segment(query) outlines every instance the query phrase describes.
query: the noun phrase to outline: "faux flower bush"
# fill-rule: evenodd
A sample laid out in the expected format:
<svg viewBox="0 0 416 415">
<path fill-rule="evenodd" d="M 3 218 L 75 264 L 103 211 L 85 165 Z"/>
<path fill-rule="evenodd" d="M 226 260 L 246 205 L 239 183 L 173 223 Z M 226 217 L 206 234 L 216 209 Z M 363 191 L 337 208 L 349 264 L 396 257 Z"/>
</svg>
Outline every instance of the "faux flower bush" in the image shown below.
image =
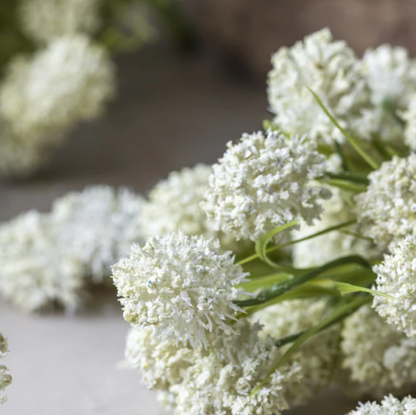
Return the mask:
<svg viewBox="0 0 416 415">
<path fill-rule="evenodd" d="M 0 291 L 21 308 L 33 311 L 52 301 L 73 307 L 86 280 L 101 282 L 110 279 L 110 265 L 124 314 L 131 327 L 127 341 L 126 358 L 132 367 L 141 369 L 145 382 L 159 393 L 160 401 L 179 415 L 277 415 L 294 406 L 306 403 L 317 391 L 331 384 L 359 396 L 386 397 L 379 403 L 362 404 L 349 415 L 416 414 L 415 398 L 394 399 L 416 391 L 416 161 L 415 150 L 416 64 L 404 49 L 383 45 L 359 59 L 344 41 L 335 41 L 326 28 L 274 54 L 267 87 L 272 118 L 264 122 L 264 131 L 245 134 L 237 141 L 228 143 L 224 155 L 212 166 L 199 165 L 172 173 L 144 198 L 126 190 L 116 191 L 102 186 L 60 198 L 48 214 L 29 213 L 0 228 L 1 265 L 0 272 Z"/>
</svg>

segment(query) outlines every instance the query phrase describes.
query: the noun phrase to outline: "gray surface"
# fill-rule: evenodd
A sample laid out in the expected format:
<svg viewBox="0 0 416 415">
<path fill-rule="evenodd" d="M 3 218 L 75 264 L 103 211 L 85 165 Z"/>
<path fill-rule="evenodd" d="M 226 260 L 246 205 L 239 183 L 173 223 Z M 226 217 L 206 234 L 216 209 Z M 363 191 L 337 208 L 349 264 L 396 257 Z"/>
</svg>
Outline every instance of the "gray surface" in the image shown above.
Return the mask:
<svg viewBox="0 0 416 415">
<path fill-rule="evenodd" d="M 87 184 L 100 183 L 130 186 L 139 191 L 145 191 L 171 170 L 201 162 L 213 162 L 222 154 L 226 141 L 238 138 L 242 132 L 258 129 L 265 114 L 266 100 L 263 88 L 245 85 L 224 76 L 205 58 L 181 58 L 163 49 L 146 51 L 138 56 L 126 56 L 119 61 L 121 85 L 119 99 L 113 103 L 106 117 L 93 125 L 84 125 L 77 129 L 66 147 L 59 152 L 50 167 L 30 182 L 0 184 L 0 220 L 6 220 L 31 208 L 48 210 L 53 199 L 69 190 L 79 189 Z M 0 328 L 9 338 L 12 351 L 5 361 L 14 376 L 14 383 L 8 390 L 9 402 L 0 408 L 0 412 L 9 415 L 82 415 L 86 414 L 115 415 L 121 414 L 156 415 L 165 413 L 156 401 L 154 393 L 139 383 L 138 373 L 128 370 L 120 370 L 117 365 L 123 358 L 124 340 L 128 327 L 123 319 L 112 288 L 94 290 L 84 310 L 72 317 L 56 313 L 38 316 L 25 316 L 0 300 Z M 351 406 L 351 402 L 335 394 L 331 399 L 319 399 L 313 404 L 292 414 L 344 414 Z"/>
</svg>

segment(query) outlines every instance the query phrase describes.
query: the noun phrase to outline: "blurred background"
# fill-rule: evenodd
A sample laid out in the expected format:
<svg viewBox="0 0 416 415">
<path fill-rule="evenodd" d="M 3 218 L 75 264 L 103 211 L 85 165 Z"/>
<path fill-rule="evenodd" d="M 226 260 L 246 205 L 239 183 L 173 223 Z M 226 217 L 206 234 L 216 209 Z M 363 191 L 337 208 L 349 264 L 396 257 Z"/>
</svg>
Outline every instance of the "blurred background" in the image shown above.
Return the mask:
<svg viewBox="0 0 416 415">
<path fill-rule="evenodd" d="M 311 32 L 329 26 L 336 38 L 344 39 L 360 54 L 365 49 L 385 42 L 405 46 L 414 54 L 416 45 L 413 27 L 416 11 L 415 0 L 207 0 L 179 0 L 174 4 L 174 14 L 151 15 L 152 36 L 142 45 L 115 54 L 117 94 L 99 119 L 74 125 L 62 146 L 55 150 L 52 157 L 32 175 L 23 179 L 7 178 L 0 182 L 0 221 L 6 221 L 30 209 L 48 211 L 53 200 L 71 190 L 79 190 L 90 184 L 108 184 L 114 186 L 127 186 L 143 194 L 171 171 L 200 162 L 212 163 L 222 155 L 227 141 L 238 139 L 242 133 L 258 130 L 267 114 L 266 78 L 271 54 L 283 45 L 291 45 Z M 29 316 L 21 314 L 0 298 L 0 330 L 9 337 L 11 351 L 6 362 L 14 378 L 13 384 L 8 390 L 9 401 L 0 411 L 9 415 L 36 414 L 128 414 L 153 415 L 165 413 L 153 394 L 140 384 L 139 373 L 121 368 L 127 329 L 113 290 L 109 288 L 98 288 L 91 295 L 84 310 L 69 318 L 61 313 Z M 355 406 L 353 402 L 335 393 L 330 399 L 319 398 L 310 407 L 289 412 L 293 414 L 343 414 Z"/>
</svg>

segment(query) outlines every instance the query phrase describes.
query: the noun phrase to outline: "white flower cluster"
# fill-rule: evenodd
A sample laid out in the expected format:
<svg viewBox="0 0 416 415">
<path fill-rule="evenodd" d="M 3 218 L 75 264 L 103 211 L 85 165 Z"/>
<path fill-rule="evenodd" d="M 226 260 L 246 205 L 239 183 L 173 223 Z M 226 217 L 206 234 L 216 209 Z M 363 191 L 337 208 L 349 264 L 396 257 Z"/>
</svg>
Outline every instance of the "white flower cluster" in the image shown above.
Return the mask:
<svg viewBox="0 0 416 415">
<path fill-rule="evenodd" d="M 164 235 L 164 234 L 180 230 L 187 235 L 199 235 L 203 234 L 209 236 L 215 235 L 205 213 L 200 206 L 208 186 L 208 179 L 212 172 L 212 167 L 207 165 L 199 164 L 192 168 L 185 168 L 178 172 L 172 172 L 167 179 L 159 182 L 150 192 L 148 196 L 149 201 L 144 205 L 141 217 L 142 225 L 144 234 L 148 236 Z"/>
<path fill-rule="evenodd" d="M 208 216 L 215 224 L 217 228 L 237 239 L 249 239 L 256 241 L 259 236 L 279 226 L 301 218 L 310 224 L 314 218 L 320 217 L 321 209 L 318 200 L 329 196 L 327 189 L 314 185 L 313 180 L 323 175 L 325 168 L 325 158 L 314 150 L 314 146 L 303 138 L 294 137 L 289 139 L 279 132 L 268 131 L 266 135 L 261 132 L 250 134 L 244 134 L 238 143 L 228 142 L 226 154 L 213 167 L 213 173 L 210 177 L 209 187 L 202 205 Z"/>
<path fill-rule="evenodd" d="M 247 275 L 239 265 L 235 264 L 231 252 L 221 253 L 219 242 L 208 239 L 202 236 L 187 236 L 180 231 L 160 237 L 150 237 L 143 247 L 132 245 L 130 257 L 121 259 L 113 268 L 113 279 L 118 291 L 124 311 L 124 318 L 133 325 L 145 327 L 151 325 L 156 326 L 158 335 L 163 339 L 173 339 L 178 342 L 189 343 L 194 347 L 207 345 L 206 335 L 217 327 L 229 334 L 233 331 L 229 324 L 232 315 L 240 310 L 233 302 L 241 292 L 235 287 L 244 282 Z"/>
<path fill-rule="evenodd" d="M 138 219 L 143 199 L 126 189 L 114 190 L 104 185 L 86 188 L 83 192 L 74 192 L 57 200 L 50 214 L 42 214 L 32 211 L 0 226 L 0 292 L 22 310 L 31 312 L 55 302 L 71 309 L 77 305 L 80 291 L 91 278 L 98 283 L 104 276 L 110 276 L 110 265 L 115 262 L 128 251 L 130 244 L 134 242 L 143 242 Z"/>
<path fill-rule="evenodd" d="M 162 391 L 161 398 L 165 404 L 174 409 L 176 415 L 185 415 L 191 413 L 197 415 L 253 415 L 257 414 L 264 415 L 279 414 L 288 407 L 286 396 L 301 380 L 300 367 L 296 364 L 287 364 L 273 374 L 271 378 L 254 396 L 250 396 L 251 392 L 266 375 L 271 365 L 281 356 L 272 338 L 268 336 L 259 337 L 260 325 L 250 325 L 247 321 L 241 321 L 235 324 L 233 335 L 225 336 L 217 331 L 210 334 L 210 349 L 191 349 L 183 346 L 179 347 L 172 341 L 158 342 L 154 336 L 154 328 L 134 328 L 130 334 L 126 353 L 128 360 L 135 366 L 140 366 L 149 385 Z"/>
<path fill-rule="evenodd" d="M 107 186 L 91 186 L 80 192 L 72 192 L 58 199 L 54 202 L 50 217 L 56 232 L 59 245 L 64 247 L 65 251 L 80 260 L 86 268 L 86 272 L 97 282 L 110 275 L 111 266 L 120 258 L 128 254 L 131 244 L 144 242 L 140 219 L 144 199 L 125 188 L 115 190 Z"/>
<path fill-rule="evenodd" d="M 74 307 L 78 298 L 78 291 L 83 281 L 83 266 L 76 258 L 63 254 L 57 245 L 53 228 L 47 216 L 33 211 L 16 218 L 9 223 L 3 224 L 0 228 L 0 291 L 4 297 L 11 300 L 14 304 L 24 311 L 29 312 L 36 310 L 50 303 L 55 302 L 62 304 L 68 308 Z"/>
<path fill-rule="evenodd" d="M 405 142 L 409 147 L 412 151 L 416 151 L 416 93 L 411 99 L 408 107 L 406 111 L 402 114 L 403 118 L 406 123 L 406 126 L 404 134 L 405 138 Z"/>
<path fill-rule="evenodd" d="M 294 245 L 293 248 L 293 263 L 295 267 L 306 268 L 318 266 L 342 256 L 357 254 L 363 255 L 368 258 L 373 256 L 378 253 L 371 242 L 344 233 L 342 228 L 340 231 L 334 231 Z M 353 212 L 347 200 L 349 195 L 337 188 L 332 188 L 332 198 L 322 202 L 323 212 L 320 219 L 315 221 L 312 226 L 303 225 L 299 231 L 293 232 L 293 239 L 299 239 L 311 235 L 323 230 L 354 218 Z"/>
<path fill-rule="evenodd" d="M 289 399 L 289 404 L 302 404 L 313 395 L 319 387 L 325 386 L 330 382 L 333 368 L 337 358 L 337 347 L 336 340 L 341 329 L 337 326 L 314 337 L 306 343 L 292 356 L 291 360 L 298 363 L 301 367 L 302 381 L 302 387 L 292 388 Z M 263 326 L 260 335 L 265 336 L 270 336 L 275 339 L 280 339 L 309 329 L 317 325 L 322 319 L 326 317 L 327 307 L 324 301 L 317 301 L 306 299 L 286 301 L 270 306 L 253 314 L 253 320 L 257 321 Z M 291 345 L 282 348 L 283 353 Z"/>
<path fill-rule="evenodd" d="M 416 415 L 416 399 L 409 396 L 405 398 L 401 401 L 391 395 L 385 397 L 380 404 L 374 403 L 361 403 L 357 409 L 349 413 L 348 415 Z"/>
<path fill-rule="evenodd" d="M 416 183 L 414 179 L 416 175 L 416 154 L 412 154 L 406 158 L 393 157 L 391 161 L 384 162 L 379 169 L 369 174 L 370 183 L 366 191 L 356 196 L 356 212 L 359 224 L 364 235 L 371 237 L 381 246 L 385 247 L 393 240 L 397 240 L 409 234 L 416 234 Z"/>
<path fill-rule="evenodd" d="M 87 36 L 80 34 L 58 38 L 30 58 L 19 56 L 9 63 L 0 90 L 0 122 L 4 130 L 0 136 L 0 170 L 11 175 L 22 174 L 29 174 L 46 158 L 50 151 L 60 143 L 65 133 L 77 122 L 94 118 L 101 114 L 106 103 L 114 94 L 114 70 L 113 65 L 105 49 L 92 43 Z M 20 171 L 20 162 L 24 163 Z"/>
<path fill-rule="evenodd" d="M 376 396 L 394 390 L 400 393 L 408 390 L 416 384 L 416 338 L 409 339 L 402 333 L 396 330 L 394 326 L 388 325 L 369 305 L 362 308 L 346 320 L 342 332 L 341 348 L 343 355 L 343 367 L 349 371 L 351 380 L 359 385 L 363 389 Z"/>
<path fill-rule="evenodd" d="M 416 335 L 416 237 L 408 235 L 396 244 L 392 244 L 390 248 L 391 254 L 385 256 L 382 263 L 374 267 L 374 271 L 377 275 L 376 284 L 376 290 L 388 295 L 390 297 L 374 296 L 373 305 L 378 313 L 387 320 L 388 323 L 396 325 L 399 330 L 404 332 L 407 336 L 411 337 Z"/>
<path fill-rule="evenodd" d="M 31 38 L 40 43 L 47 43 L 61 36 L 79 33 L 92 33 L 98 29 L 100 23 L 98 10 L 101 0 L 23 0 L 21 3 L 19 13 L 23 29 Z"/>
<path fill-rule="evenodd" d="M 12 380 L 12 378 L 8 372 L 8 368 L 3 365 L 0 365 L 0 404 L 4 404 L 7 400 L 7 396 L 1 393 L 10 384 Z M 7 338 L 5 338 L 0 332 L 0 358 L 2 358 L 6 356 L 6 355 L 9 351 Z"/>
<path fill-rule="evenodd" d="M 334 139 L 342 141 L 342 136 L 322 110 L 307 87 L 311 88 L 322 100 L 325 105 L 341 124 L 350 126 L 356 123 L 360 126 L 361 111 L 368 106 L 369 96 L 368 88 L 361 70 L 361 65 L 354 53 L 343 41 L 334 41 L 329 29 L 324 29 L 306 37 L 304 41 L 298 42 L 291 48 L 282 47 L 272 58 L 273 69 L 269 72 L 268 87 L 269 104 L 275 116 L 274 121 L 279 128 L 289 134 L 307 134 L 309 138 L 315 142 L 332 145 Z"/>
</svg>

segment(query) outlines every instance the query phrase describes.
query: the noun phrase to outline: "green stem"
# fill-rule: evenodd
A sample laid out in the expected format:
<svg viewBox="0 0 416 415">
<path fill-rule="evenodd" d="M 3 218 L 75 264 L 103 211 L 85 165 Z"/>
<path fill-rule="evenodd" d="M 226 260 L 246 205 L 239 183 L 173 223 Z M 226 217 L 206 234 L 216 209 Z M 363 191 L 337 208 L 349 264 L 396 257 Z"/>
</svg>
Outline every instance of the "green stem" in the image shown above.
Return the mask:
<svg viewBox="0 0 416 415">
<path fill-rule="evenodd" d="M 356 183 L 368 185 L 369 181 L 367 175 L 358 173 L 343 172 L 339 173 L 326 172 L 325 175 L 333 179 L 338 179 L 346 181 L 350 181 Z"/>
<path fill-rule="evenodd" d="M 356 193 L 361 193 L 367 190 L 367 186 L 366 185 L 351 183 L 350 181 L 335 179 L 330 179 L 328 183 L 332 186 L 337 187 L 343 190 L 350 191 Z"/>
<path fill-rule="evenodd" d="M 372 268 L 365 259 L 356 255 L 352 255 L 337 259 L 304 274 L 284 282 L 274 285 L 268 289 L 264 290 L 255 297 L 234 302 L 236 305 L 242 308 L 246 307 L 255 306 L 269 301 L 282 295 L 296 287 L 314 278 L 331 269 L 350 263 L 355 263 L 364 267 L 365 268 Z"/>
<path fill-rule="evenodd" d="M 339 124 L 323 103 L 317 94 L 311 89 L 307 87 L 314 97 L 317 102 L 331 121 L 338 129 L 344 136 L 349 143 L 364 160 L 375 170 L 379 169 L 379 164 L 369 155 L 367 154 L 356 139 L 348 134 L 348 132 L 342 127 Z"/>
<path fill-rule="evenodd" d="M 363 297 L 361 296 L 352 301 L 345 304 L 341 304 L 329 317 L 323 320 L 319 324 L 305 332 L 296 334 L 292 337 L 298 336 L 294 343 L 279 360 L 266 376 L 254 390 L 251 394 L 252 396 L 259 391 L 270 378 L 273 373 L 280 367 L 289 360 L 296 350 L 306 342 L 310 338 L 317 333 L 326 329 L 333 325 L 338 323 L 350 315 L 355 311 L 368 302 L 371 301 L 372 297 L 368 296 Z"/>
<path fill-rule="evenodd" d="M 355 219 L 354 220 L 350 220 L 331 227 L 329 227 L 323 230 L 305 237 L 287 242 L 288 243 L 281 244 L 274 247 L 268 248 L 266 251 L 267 254 L 272 252 L 277 251 L 285 247 L 301 242 L 308 240 L 327 233 L 349 226 L 357 222 Z M 259 254 L 254 254 L 238 262 L 241 265 L 243 265 L 254 260 L 259 258 Z"/>
</svg>

